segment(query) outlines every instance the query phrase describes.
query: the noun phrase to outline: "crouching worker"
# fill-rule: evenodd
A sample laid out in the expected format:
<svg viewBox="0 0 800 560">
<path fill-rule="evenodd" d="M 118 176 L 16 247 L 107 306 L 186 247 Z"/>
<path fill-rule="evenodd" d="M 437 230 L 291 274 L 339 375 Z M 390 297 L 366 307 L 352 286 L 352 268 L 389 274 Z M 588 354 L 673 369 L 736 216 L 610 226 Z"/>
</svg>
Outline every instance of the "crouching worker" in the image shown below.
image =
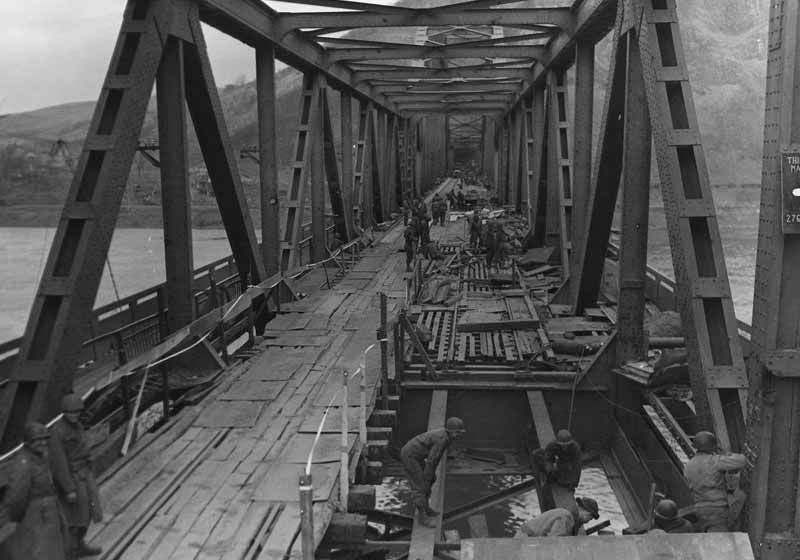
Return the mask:
<svg viewBox="0 0 800 560">
<path fill-rule="evenodd" d="M 44 425 L 34 422 L 26 424 L 24 431 L 24 445 L 12 468 L 6 499 L 11 515 L 12 520 L 17 522 L 16 530 L 10 537 L 7 544 L 11 560 L 63 560 L 65 556 L 64 547 L 66 530 L 61 515 L 48 460 L 48 432 Z"/>
<path fill-rule="evenodd" d="M 548 510 L 536 517 L 526 522 L 520 528 L 514 536 L 520 538 L 529 537 L 576 536 L 583 525 L 593 519 L 599 519 L 599 507 L 597 502 L 590 498 L 577 498 L 575 502 L 577 507 L 575 511 L 562 508 L 556 508 Z"/>
<path fill-rule="evenodd" d="M 431 489 L 436 477 L 436 471 L 442 456 L 446 452 L 452 441 L 463 436 L 465 430 L 463 421 L 455 416 L 447 419 L 445 428 L 436 429 L 417 435 L 406 443 L 401 450 L 401 459 L 406 471 L 407 476 L 412 489 L 413 502 L 421 523 L 430 527 L 435 525 L 427 518 L 439 516 L 439 512 L 431 508 L 428 501 L 431 493 Z"/>
<path fill-rule="evenodd" d="M 84 539 L 90 523 L 103 521 L 100 507 L 98 489 L 92 469 L 90 448 L 79 417 L 84 405 L 81 398 L 73 393 L 64 397 L 62 401 L 63 418 L 51 428 L 50 449 L 50 458 L 53 475 L 60 494 L 61 502 L 69 530 L 69 549 L 67 555 L 70 559 L 101 554 L 102 549 L 88 545 Z"/>
</svg>

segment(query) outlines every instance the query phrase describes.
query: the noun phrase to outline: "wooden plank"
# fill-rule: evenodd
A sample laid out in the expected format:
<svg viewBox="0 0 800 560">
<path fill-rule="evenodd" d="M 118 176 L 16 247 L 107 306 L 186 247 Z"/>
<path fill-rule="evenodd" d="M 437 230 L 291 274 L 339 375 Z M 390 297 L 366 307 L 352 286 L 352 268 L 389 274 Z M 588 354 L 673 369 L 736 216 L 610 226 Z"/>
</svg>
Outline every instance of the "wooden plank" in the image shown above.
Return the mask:
<svg viewBox="0 0 800 560">
<path fill-rule="evenodd" d="M 442 519 L 439 514 L 433 527 L 427 527 L 421 523 L 417 516 L 415 516 L 412 532 L 408 558 L 416 560 L 433 560 L 434 552 L 434 543 L 440 538 Z M 428 430 L 436 429 L 443 427 L 446 419 L 447 397 L 447 391 L 435 390 L 432 394 L 428 425 Z M 439 512 L 443 511 L 444 494 L 447 454 L 443 454 L 437 469 L 437 479 L 431 490 L 430 505 Z"/>
<path fill-rule="evenodd" d="M 487 520 L 485 514 L 478 514 L 469 516 L 468 521 L 470 529 L 470 534 L 472 538 L 488 538 L 489 536 Z"/>
<path fill-rule="evenodd" d="M 546 444 L 555 439 L 555 435 L 545 400 L 541 391 L 528 391 L 527 395 L 532 418 L 540 447 L 544 447 Z"/>
<path fill-rule="evenodd" d="M 588 332 L 610 330 L 614 328 L 610 322 L 604 321 L 593 321 L 570 317 L 562 317 L 558 318 L 552 318 L 547 320 L 545 326 L 548 333 L 552 334 L 568 332 Z"/>
<path fill-rule="evenodd" d="M 220 556 L 225 560 L 239 560 L 253 557 L 254 549 L 261 544 L 261 540 L 266 532 L 280 512 L 280 507 L 275 504 L 259 500 L 251 501 L 245 514 L 242 522 L 238 527 L 231 541 L 231 546 Z"/>
<path fill-rule="evenodd" d="M 233 406 L 229 402 L 223 401 L 217 401 L 212 403 L 205 409 L 204 413 L 195 420 L 195 426 L 210 428 L 226 428 L 249 427 L 254 426 L 264 405 L 264 401 L 242 401 Z"/>
<path fill-rule="evenodd" d="M 299 504 L 291 503 L 286 506 L 279 516 L 268 536 L 264 542 L 262 549 L 257 557 L 257 560 L 284 560 L 291 548 L 300 531 L 300 509 Z"/>
<path fill-rule="evenodd" d="M 499 319 L 494 321 L 476 322 L 468 322 L 460 321 L 456 328 L 460 332 L 476 332 L 506 330 L 526 330 L 530 329 L 534 330 L 538 328 L 541 324 L 538 319 L 521 319 L 515 320 L 503 319 Z"/>
<path fill-rule="evenodd" d="M 314 434 L 297 433 L 293 435 L 280 459 L 283 463 L 290 463 L 305 464 L 312 447 L 315 438 Z M 341 440 L 338 434 L 322 434 L 314 450 L 313 463 L 319 463 L 338 462 L 340 458 L 340 454 Z M 348 441 L 348 446 L 352 449 L 357 441 L 357 434 L 349 434 Z"/>
<path fill-rule="evenodd" d="M 234 382 L 228 391 L 220 395 L 219 399 L 225 401 L 270 401 L 277 397 L 286 385 L 287 381 L 255 381 L 248 379 L 241 379 Z"/>
</svg>

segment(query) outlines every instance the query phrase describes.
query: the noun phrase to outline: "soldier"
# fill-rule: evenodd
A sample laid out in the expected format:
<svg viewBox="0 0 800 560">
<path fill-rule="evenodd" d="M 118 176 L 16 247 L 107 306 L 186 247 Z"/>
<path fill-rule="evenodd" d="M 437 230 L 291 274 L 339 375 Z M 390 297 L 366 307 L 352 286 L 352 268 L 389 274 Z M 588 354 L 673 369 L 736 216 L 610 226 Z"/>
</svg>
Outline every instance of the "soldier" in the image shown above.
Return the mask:
<svg viewBox="0 0 800 560">
<path fill-rule="evenodd" d="M 496 267 L 501 263 L 502 257 L 502 246 L 505 235 L 500 224 L 495 220 L 490 220 L 487 226 L 486 245 L 486 262 L 488 268 Z"/>
<path fill-rule="evenodd" d="M 405 243 L 404 248 L 406 255 L 406 271 L 411 271 L 419 240 L 418 229 L 417 231 L 418 221 L 415 217 L 411 221 L 404 231 L 404 235 Z"/>
<path fill-rule="evenodd" d="M 12 469 L 6 499 L 11 515 L 12 520 L 17 522 L 16 532 L 9 538 L 8 548 L 11 560 L 60 560 L 65 558 L 64 548 L 66 531 L 60 511 L 48 460 L 48 432 L 44 425 L 32 422 L 25 425 L 24 433 L 24 445 Z"/>
<path fill-rule="evenodd" d="M 476 250 L 480 247 L 481 231 L 482 227 L 481 218 L 479 213 L 476 208 L 470 221 L 470 245 Z"/>
<path fill-rule="evenodd" d="M 455 416 L 446 420 L 445 428 L 436 429 L 417 435 L 406 443 L 401 450 L 401 459 L 405 468 L 413 494 L 414 506 L 419 513 L 421 524 L 428 526 L 432 526 L 426 516 L 431 517 L 439 516 L 439 512 L 431 508 L 428 502 L 431 493 L 431 489 L 436 477 L 435 473 L 442 456 L 447 450 L 452 441 L 463 436 L 465 430 L 463 421 Z"/>
<path fill-rule="evenodd" d="M 662 531 L 666 533 L 690 533 L 695 532 L 693 524 L 689 521 L 679 516 L 679 512 L 677 504 L 673 500 L 667 499 L 661 499 L 655 507 L 653 518 L 654 525 L 650 532 L 657 532 Z"/>
<path fill-rule="evenodd" d="M 577 535 L 582 526 L 590 520 L 599 518 L 599 507 L 597 502 L 590 498 L 577 498 L 575 502 L 577 507 L 572 511 L 562 508 L 556 508 L 548 510 L 523 524 L 514 536 L 519 538 L 532 537 L 567 536 L 573 536 Z"/>
<path fill-rule="evenodd" d="M 719 454 L 716 436 L 710 432 L 702 431 L 694 435 L 693 442 L 698 453 L 685 465 L 684 475 L 692 492 L 695 504 L 694 512 L 697 518 L 697 527 L 700 532 L 728 532 L 733 525 L 731 517 L 739 517 L 730 515 L 729 496 L 726 476 L 728 472 L 741 470 L 746 464 L 745 455 L 737 453 Z M 731 492 L 730 497 L 735 497 L 738 492 Z M 740 490 L 737 494 L 744 494 Z"/>
<path fill-rule="evenodd" d="M 538 475 L 544 477 L 543 483 L 551 486 L 549 494 L 554 495 L 552 504 L 548 498 L 547 503 L 542 504 L 543 510 L 555 506 L 556 496 L 563 496 L 568 495 L 572 498 L 580 480 L 582 466 L 580 445 L 574 440 L 569 430 L 563 429 L 557 432 L 556 439 L 550 442 L 543 448 L 535 450 L 532 455 L 533 466 Z"/>
<path fill-rule="evenodd" d="M 91 455 L 87 440 L 79 418 L 83 405 L 81 398 L 73 393 L 64 397 L 62 401 L 63 419 L 51 428 L 50 451 L 51 466 L 69 529 L 69 544 L 68 559 L 101 554 L 102 549 L 88 545 L 84 540 L 90 522 L 102 522 L 102 515 L 96 481 L 92 470 Z"/>
</svg>

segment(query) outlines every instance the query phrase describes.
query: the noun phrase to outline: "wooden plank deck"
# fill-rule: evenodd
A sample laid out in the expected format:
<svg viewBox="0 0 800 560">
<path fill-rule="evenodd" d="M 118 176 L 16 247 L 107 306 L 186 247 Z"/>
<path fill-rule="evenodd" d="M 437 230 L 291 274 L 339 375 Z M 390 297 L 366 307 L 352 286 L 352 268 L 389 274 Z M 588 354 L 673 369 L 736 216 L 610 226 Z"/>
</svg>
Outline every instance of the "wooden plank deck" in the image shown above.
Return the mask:
<svg viewBox="0 0 800 560">
<path fill-rule="evenodd" d="M 300 517 L 298 479 L 324 408 L 341 387 L 343 370 L 352 374 L 358 367 L 365 349 L 376 340 L 379 292 L 387 293 L 390 314 L 405 296 L 405 255 L 399 252 L 403 242 L 401 222 L 377 239 L 347 276 L 330 289 L 316 289 L 326 284 L 324 271 L 317 269 L 295 282 L 296 290 L 310 293 L 305 299 L 283 306 L 282 312 L 268 324 L 264 340 L 256 345 L 251 359 L 229 366 L 222 383 L 200 404 L 179 414 L 143 447 L 136 448 L 100 481 L 105 514 L 104 522 L 91 526 L 87 539 L 105 550 L 100 559 L 270 559 L 300 558 Z M 338 490 L 340 408 L 331 409 L 313 460 L 315 539 L 319 544 L 330 520 Z M 352 376 L 348 384 L 349 449 L 355 457 L 365 444 L 358 437 L 360 376 Z M 370 414 L 380 378 L 380 352 L 378 347 L 367 355 L 367 405 Z M 444 409 L 436 423 L 444 424 Z M 342 406 L 339 394 L 334 406 Z"/>
<path fill-rule="evenodd" d="M 152 444 L 155 451 L 137 451 L 100 484 L 107 519 L 91 527 L 88 539 L 105 549 L 101 558 L 147 559 L 266 558 L 299 557 L 299 529 L 298 478 L 323 409 L 341 385 L 341 370 L 355 371 L 366 347 L 376 341 L 378 291 L 401 295 L 404 255 L 398 252 L 402 238 L 399 234 L 392 243 L 379 243 L 365 251 L 356 273 L 370 273 L 362 288 L 319 290 L 268 324 L 269 337 L 256 346 L 261 353 L 229 369 L 223 382 L 207 399 L 192 410 L 185 410 Z M 332 410 L 315 454 L 313 470 L 317 541 L 321 539 L 334 507 L 328 503 L 338 495 L 338 462 L 339 436 L 333 433 L 341 424 L 339 409 Z M 350 450 L 354 454 L 362 448 L 358 436 L 359 378 L 354 376 L 349 383 Z M 368 401 L 370 412 L 379 381 L 380 352 L 377 348 L 367 356 Z M 390 311 L 399 302 L 389 298 Z M 159 446 L 159 438 L 169 443 Z"/>
</svg>

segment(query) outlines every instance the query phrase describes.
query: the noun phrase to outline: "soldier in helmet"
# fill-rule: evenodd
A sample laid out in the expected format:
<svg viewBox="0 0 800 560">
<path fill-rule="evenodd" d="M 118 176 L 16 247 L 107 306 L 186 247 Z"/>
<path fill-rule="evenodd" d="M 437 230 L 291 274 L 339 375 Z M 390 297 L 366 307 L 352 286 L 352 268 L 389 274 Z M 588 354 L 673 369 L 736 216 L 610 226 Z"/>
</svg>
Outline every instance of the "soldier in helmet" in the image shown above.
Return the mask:
<svg viewBox="0 0 800 560">
<path fill-rule="evenodd" d="M 58 488 L 69 531 L 69 545 L 68 558 L 75 558 L 100 554 L 102 550 L 87 544 L 84 539 L 90 522 L 102 522 L 102 513 L 96 481 L 92 470 L 91 455 L 87 440 L 79 418 L 83 405 L 81 398 L 73 393 L 64 397 L 62 401 L 63 419 L 51 428 L 50 449 L 50 458 L 53 475 Z"/>
<path fill-rule="evenodd" d="M 581 447 L 573 438 L 570 432 L 564 428 L 556 433 L 556 439 L 550 442 L 542 449 L 533 452 L 534 465 L 539 468 L 540 472 L 546 475 L 547 482 L 554 483 L 573 490 L 578 486 L 581 474 Z"/>
<path fill-rule="evenodd" d="M 24 433 L 24 445 L 12 468 L 6 499 L 11 515 L 12 520 L 17 522 L 16 532 L 9 538 L 8 547 L 11 560 L 60 560 L 65 558 L 64 547 L 66 529 L 60 514 L 58 502 L 48 460 L 48 432 L 44 425 L 32 422 L 25 425 Z"/>
<path fill-rule="evenodd" d="M 539 448 L 532 453 L 532 466 L 545 490 L 543 496 L 542 511 L 558 506 L 563 507 L 571 507 L 575 492 L 580 480 L 582 466 L 580 445 L 573 438 L 570 432 L 564 428 L 557 432 L 555 440 L 548 442 L 544 448 Z"/>
<path fill-rule="evenodd" d="M 583 525 L 593 519 L 599 519 L 599 505 L 593 498 L 576 498 L 575 507 L 568 509 L 559 507 L 545 511 L 538 516 L 524 523 L 514 536 L 518 538 L 533 537 L 566 536 L 575 536 Z"/>
<path fill-rule="evenodd" d="M 723 454 L 719 453 L 716 437 L 711 432 L 701 431 L 694 436 L 693 441 L 697 453 L 685 466 L 684 475 L 692 492 L 695 504 L 694 512 L 697 518 L 697 529 L 702 532 L 725 532 L 731 530 L 734 520 L 729 518 L 739 516 L 730 516 L 729 497 L 726 474 L 732 471 L 738 471 L 746 466 L 746 459 L 743 454 L 735 453 Z"/>
<path fill-rule="evenodd" d="M 401 451 L 401 459 L 405 468 L 414 495 L 414 506 L 419 513 L 421 522 L 425 525 L 432 526 L 426 518 L 438 516 L 439 512 L 431 508 L 428 502 L 431 493 L 431 489 L 436 477 L 436 470 L 442 456 L 448 448 L 452 441 L 463 436 L 465 429 L 463 421 L 455 416 L 447 419 L 445 427 L 425 432 L 414 437 L 405 444 Z"/>
<path fill-rule="evenodd" d="M 661 499 L 655 507 L 653 518 L 653 526 L 650 532 L 657 532 L 662 531 L 666 533 L 690 533 L 695 532 L 693 524 L 689 521 L 679 516 L 679 511 L 676 502 L 670 499 Z"/>
</svg>

